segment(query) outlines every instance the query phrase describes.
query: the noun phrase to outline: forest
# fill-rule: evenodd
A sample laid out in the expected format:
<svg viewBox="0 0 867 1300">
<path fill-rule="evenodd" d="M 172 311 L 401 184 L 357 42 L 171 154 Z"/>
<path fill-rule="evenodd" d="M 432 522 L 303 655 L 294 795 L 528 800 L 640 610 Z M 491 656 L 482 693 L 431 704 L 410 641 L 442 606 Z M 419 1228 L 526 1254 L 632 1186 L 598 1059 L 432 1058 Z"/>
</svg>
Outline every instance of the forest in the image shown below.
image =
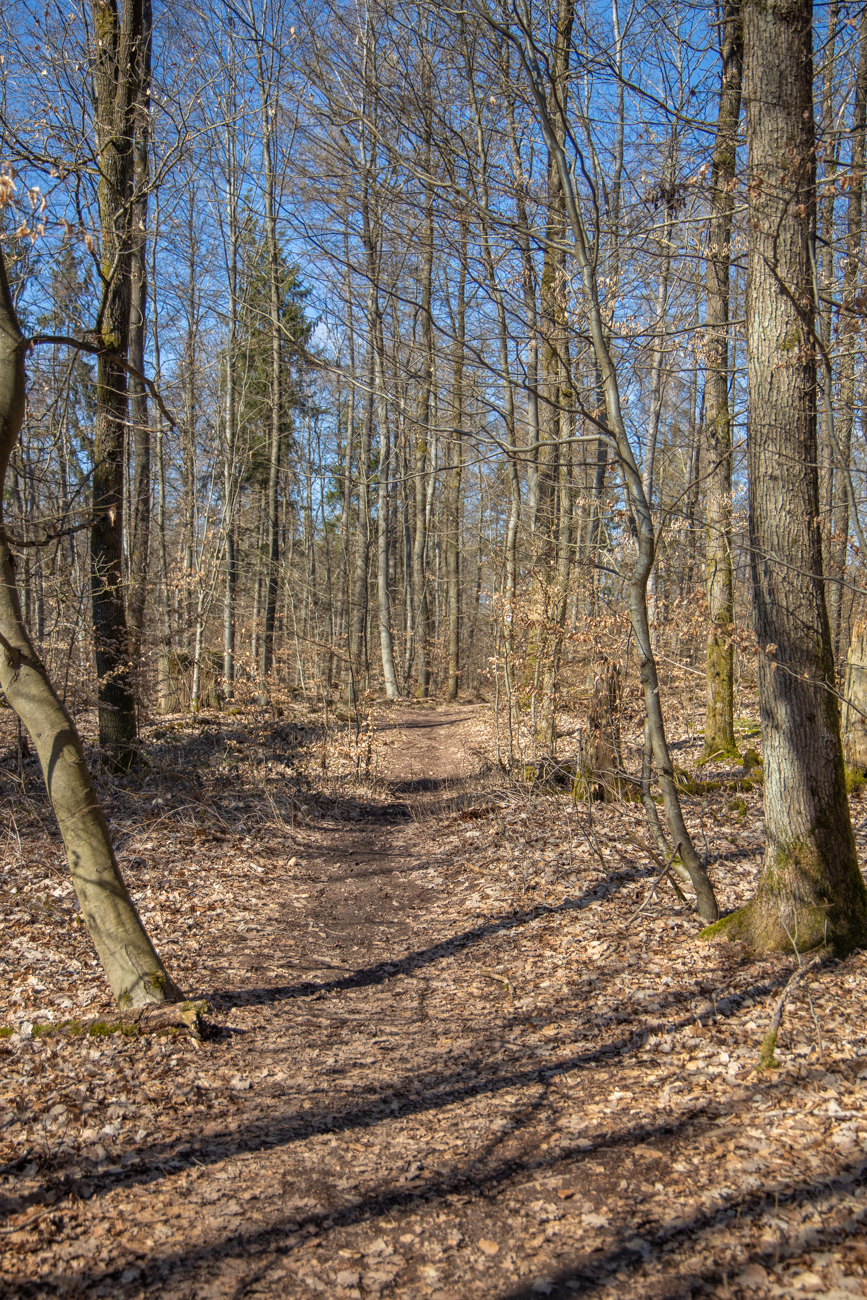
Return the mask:
<svg viewBox="0 0 867 1300">
<path fill-rule="evenodd" d="M 867 884 L 867 426 L 865 182 L 867 175 L 867 5 L 844 0 L 473 0 L 465 6 L 414 0 L 9 0 L 0 13 L 0 815 L 0 1296 L 333 1297 L 413 1300 L 867 1296 Z"/>
</svg>

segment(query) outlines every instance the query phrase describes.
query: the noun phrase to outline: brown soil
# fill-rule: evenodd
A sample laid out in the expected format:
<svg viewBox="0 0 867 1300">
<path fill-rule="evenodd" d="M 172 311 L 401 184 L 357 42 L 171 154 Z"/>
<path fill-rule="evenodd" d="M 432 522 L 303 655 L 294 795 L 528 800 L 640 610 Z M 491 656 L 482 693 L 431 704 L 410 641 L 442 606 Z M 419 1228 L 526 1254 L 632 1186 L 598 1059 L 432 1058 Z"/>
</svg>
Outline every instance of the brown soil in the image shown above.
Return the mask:
<svg viewBox="0 0 867 1300">
<path fill-rule="evenodd" d="M 5 1219 L 0 1295 L 9 1296 L 309 1297 L 496 1298 L 802 1294 L 864 1295 L 864 1127 L 863 1040 L 793 1059 L 772 1076 L 752 1074 L 768 1009 L 788 969 L 781 958 L 758 962 L 733 945 L 700 945 L 690 914 L 661 899 L 637 934 L 628 921 L 650 878 L 645 863 L 627 870 L 614 812 L 600 809 L 593 824 L 563 801 L 534 808 L 497 783 L 479 748 L 480 711 L 403 706 L 380 714 L 386 787 L 368 800 L 307 801 L 307 813 L 283 835 L 254 840 L 236 825 L 207 850 L 174 834 L 171 869 L 189 888 L 200 943 L 165 920 L 164 941 L 190 991 L 210 996 L 218 1033 L 208 1042 L 14 1036 L 0 1061 L 8 1079 L 0 1205 Z M 52 950 L 86 957 L 32 909 L 19 924 L 15 901 L 6 899 L 22 988 Z M 531 861 L 556 865 L 549 895 L 513 889 L 476 897 L 507 852 L 518 874 Z M 864 960 L 853 956 L 813 997 L 846 989 L 843 1019 L 857 1019 Z M 213 808 L 225 824 L 248 815 L 227 797 Z"/>
</svg>

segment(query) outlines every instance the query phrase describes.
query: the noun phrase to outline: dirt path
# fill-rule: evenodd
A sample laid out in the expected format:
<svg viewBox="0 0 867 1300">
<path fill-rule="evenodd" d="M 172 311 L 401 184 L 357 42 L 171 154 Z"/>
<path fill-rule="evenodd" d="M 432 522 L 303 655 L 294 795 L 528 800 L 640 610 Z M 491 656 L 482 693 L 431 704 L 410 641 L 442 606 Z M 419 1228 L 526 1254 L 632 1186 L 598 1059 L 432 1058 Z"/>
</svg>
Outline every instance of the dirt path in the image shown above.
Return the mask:
<svg viewBox="0 0 867 1300">
<path fill-rule="evenodd" d="M 380 803 L 313 806 L 282 849 L 252 844 L 232 896 L 245 917 L 198 969 L 203 988 L 214 990 L 221 1033 L 213 1042 L 130 1043 L 117 1038 L 63 1047 L 22 1040 L 8 1061 L 36 1086 L 41 1071 L 84 1082 L 80 1136 L 72 1141 L 69 1094 L 54 1088 L 19 1143 L 27 1149 L 3 1169 L 2 1206 L 9 1220 L 0 1294 L 10 1296 L 288 1297 L 529 1300 L 537 1295 L 652 1296 L 789 1294 L 771 1288 L 767 1222 L 811 1226 L 803 1202 L 820 1204 L 819 1229 L 785 1247 L 807 1277 L 820 1230 L 831 1234 L 825 1275 L 805 1287 L 834 1297 L 863 1295 L 857 1224 L 867 1219 L 862 1172 L 814 1145 L 810 1169 L 763 1166 L 773 1133 L 794 1110 L 804 1077 L 784 1071 L 769 1081 L 714 1063 L 729 1039 L 691 1039 L 698 1012 L 677 1009 L 673 986 L 696 961 L 703 989 L 732 984 L 743 958 L 732 949 L 696 952 L 691 927 L 674 918 L 665 934 L 609 941 L 597 928 L 613 876 L 560 854 L 556 861 L 576 873 L 558 908 L 524 908 L 476 895 L 487 855 L 507 843 L 473 747 L 473 709 L 403 708 L 382 717 L 389 792 Z M 628 1002 L 641 972 L 657 971 L 659 1009 L 670 985 L 673 1037 L 651 1058 L 641 1053 L 643 1005 Z M 816 1073 L 816 1107 L 833 1087 L 838 1111 L 854 1105 L 852 1066 L 827 1063 Z M 754 1167 L 736 1178 L 728 1156 L 739 1106 Z M 570 975 L 557 949 L 565 934 L 582 934 L 582 962 Z M 510 830 L 517 867 L 528 851 Z M 38 1125 L 55 1137 L 38 1147 Z M 483 806 L 458 811 L 474 793 Z M 773 992 L 776 966 L 761 974 Z"/>
</svg>

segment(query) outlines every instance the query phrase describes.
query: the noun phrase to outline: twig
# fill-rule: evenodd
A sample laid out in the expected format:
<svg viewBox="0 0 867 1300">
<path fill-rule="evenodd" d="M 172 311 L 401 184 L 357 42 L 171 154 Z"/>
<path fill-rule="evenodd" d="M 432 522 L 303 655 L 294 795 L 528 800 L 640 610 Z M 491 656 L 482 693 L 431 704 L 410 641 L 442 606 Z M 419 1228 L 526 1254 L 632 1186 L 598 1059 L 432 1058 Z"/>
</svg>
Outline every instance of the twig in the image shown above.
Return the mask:
<svg viewBox="0 0 867 1300">
<path fill-rule="evenodd" d="M 145 386 L 172 429 L 177 429 L 177 422 L 167 408 L 155 383 L 122 356 L 99 345 L 90 343 L 70 336 L 49 334 L 39 334 L 31 337 L 27 342 L 31 348 L 40 345 L 69 346 L 117 365 L 132 377 Z"/>
<path fill-rule="evenodd" d="M 649 904 L 653 898 L 658 887 L 669 874 L 673 865 L 676 856 L 681 847 L 681 842 L 678 841 L 671 854 L 668 863 L 664 865 L 664 869 L 657 876 L 647 897 L 638 908 L 627 920 L 626 925 L 628 926 Z"/>
<path fill-rule="evenodd" d="M 779 1068 L 779 1063 L 775 1058 L 774 1053 L 786 1003 L 803 975 L 821 965 L 824 955 L 824 950 L 806 965 L 800 965 L 800 954 L 797 953 L 799 964 L 787 982 L 776 1004 L 768 1030 L 763 1040 L 757 1069 Z M 820 1051 L 821 1055 L 821 1034 L 819 1034 Z M 812 1009 L 812 999 L 810 1003 Z"/>
<path fill-rule="evenodd" d="M 634 831 L 627 831 L 626 834 L 629 839 L 650 856 L 664 874 L 670 868 L 677 870 L 674 865 L 677 854 L 677 848 L 672 854 L 667 865 L 663 860 L 649 845 L 640 839 Z M 680 902 L 684 903 L 686 898 L 675 880 L 670 880 Z"/>
<path fill-rule="evenodd" d="M 515 999 L 515 991 L 514 987 L 508 978 L 491 971 L 485 969 L 478 972 L 481 975 L 489 979 L 503 983 L 506 987 L 508 994 L 513 1002 Z"/>
<path fill-rule="evenodd" d="M 53 1206 L 33 1216 L 21 1224 L 0 1228 L 0 1235 L 7 1235 L 24 1230 L 43 1218 L 52 1213 L 56 1212 L 56 1207 Z"/>
</svg>

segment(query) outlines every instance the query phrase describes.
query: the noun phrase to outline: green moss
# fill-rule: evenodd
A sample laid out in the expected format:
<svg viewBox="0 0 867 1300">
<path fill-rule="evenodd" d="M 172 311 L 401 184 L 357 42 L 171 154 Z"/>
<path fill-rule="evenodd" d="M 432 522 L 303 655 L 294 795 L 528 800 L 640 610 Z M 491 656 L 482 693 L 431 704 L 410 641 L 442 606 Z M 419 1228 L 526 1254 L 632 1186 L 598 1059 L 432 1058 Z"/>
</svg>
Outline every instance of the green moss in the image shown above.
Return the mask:
<svg viewBox="0 0 867 1300">
<path fill-rule="evenodd" d="M 740 930 L 748 914 L 749 903 L 740 909 L 721 918 L 703 929 L 699 934 L 698 938 L 710 941 L 724 937 L 734 937 L 728 933 L 731 929 Z"/>
<path fill-rule="evenodd" d="M 34 1024 L 31 1033 L 34 1038 L 45 1038 L 57 1035 L 74 1035 L 82 1032 L 83 1028 L 80 1022 L 76 1020 L 68 1020 L 44 1024 Z"/>
<path fill-rule="evenodd" d="M 88 1026 L 87 1032 L 89 1036 L 96 1037 L 103 1037 L 108 1036 L 116 1032 L 118 1026 L 109 1024 L 108 1022 L 99 1020 L 94 1022 Z"/>
<path fill-rule="evenodd" d="M 769 1069 L 776 1069 L 780 1068 L 780 1063 L 775 1056 L 775 1050 L 777 1039 L 777 1030 L 769 1030 L 764 1039 L 761 1046 L 758 1069 L 762 1070 Z"/>
<path fill-rule="evenodd" d="M 9 1026 L 2 1026 L 0 1029 L 0 1038 L 5 1038 L 9 1037 L 13 1034 L 14 1030 Z"/>
<path fill-rule="evenodd" d="M 845 783 L 847 794 L 851 796 L 858 796 L 867 782 L 867 778 L 860 769 L 846 765 L 845 770 Z"/>
<path fill-rule="evenodd" d="M 738 763 L 742 763 L 742 756 L 734 742 L 710 742 L 706 740 L 699 761 L 699 767 L 711 761 L 717 762 L 727 760 Z"/>
<path fill-rule="evenodd" d="M 152 994 L 157 994 L 164 998 L 166 992 L 167 984 L 165 975 L 160 971 L 155 971 L 143 976 L 143 983 L 146 990 Z"/>
</svg>

